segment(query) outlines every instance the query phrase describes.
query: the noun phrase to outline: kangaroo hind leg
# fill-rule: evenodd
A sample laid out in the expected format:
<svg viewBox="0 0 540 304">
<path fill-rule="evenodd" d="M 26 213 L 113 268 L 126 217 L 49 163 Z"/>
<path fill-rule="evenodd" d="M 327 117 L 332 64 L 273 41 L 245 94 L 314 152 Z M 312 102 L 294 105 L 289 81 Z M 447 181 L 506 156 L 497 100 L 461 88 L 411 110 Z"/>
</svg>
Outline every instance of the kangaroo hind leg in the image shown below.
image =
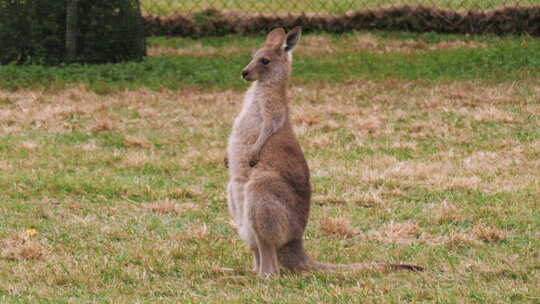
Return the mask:
<svg viewBox="0 0 540 304">
<path fill-rule="evenodd" d="M 258 243 L 258 247 L 259 245 L 260 263 L 258 273 L 262 278 L 266 278 L 274 274 L 279 273 L 279 266 L 277 256 L 277 249 L 270 244 L 266 244 L 262 242 Z"/>
<path fill-rule="evenodd" d="M 279 272 L 279 266 L 277 252 L 278 249 L 289 241 L 290 237 L 290 213 L 285 206 L 284 202 L 287 198 L 287 187 L 283 187 L 283 183 L 278 179 L 267 177 L 265 178 L 259 178 L 247 184 L 245 196 L 246 201 L 245 218 L 246 222 L 248 222 L 259 253 L 259 263 L 258 272 L 260 276 L 266 277 Z M 279 197 L 276 193 L 280 193 Z"/>
<path fill-rule="evenodd" d="M 253 268 L 252 270 L 257 273 L 259 273 L 260 269 L 260 253 L 258 248 L 256 247 L 252 247 L 251 249 L 253 257 Z"/>
</svg>

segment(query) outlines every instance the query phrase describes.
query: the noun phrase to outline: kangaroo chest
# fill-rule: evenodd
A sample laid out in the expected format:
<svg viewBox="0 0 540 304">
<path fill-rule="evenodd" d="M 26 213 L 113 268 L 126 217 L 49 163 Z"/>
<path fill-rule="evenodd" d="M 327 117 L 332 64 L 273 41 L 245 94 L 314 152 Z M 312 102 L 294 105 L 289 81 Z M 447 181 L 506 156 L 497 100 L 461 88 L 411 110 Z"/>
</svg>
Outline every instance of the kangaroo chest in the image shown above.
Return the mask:
<svg viewBox="0 0 540 304">
<path fill-rule="evenodd" d="M 262 97 L 262 92 L 254 85 L 249 89 L 244 98 L 243 105 L 241 111 L 234 121 L 231 137 L 236 142 L 249 141 L 258 135 L 261 127 L 262 118 L 260 102 L 259 101 Z"/>
<path fill-rule="evenodd" d="M 236 118 L 233 124 L 232 132 L 229 138 L 227 153 L 231 177 L 247 177 L 250 168 L 247 164 L 248 153 L 256 141 L 261 129 L 262 121 L 261 109 L 259 102 L 260 94 L 255 85 L 248 90 L 245 96 L 241 112 L 239 114 Z"/>
<path fill-rule="evenodd" d="M 237 228 L 241 238 L 249 244 L 254 244 L 254 239 L 250 236 L 248 227 L 246 224 L 245 205 L 245 185 L 248 180 L 251 169 L 248 164 L 248 154 L 251 148 L 254 144 L 260 132 L 262 119 L 260 106 L 257 102 L 256 88 L 252 87 L 246 94 L 241 111 L 235 119 L 228 144 L 227 153 L 230 179 L 228 189 L 228 203 L 229 211 Z"/>
<path fill-rule="evenodd" d="M 233 125 L 233 129 L 231 135 L 231 140 L 230 144 L 253 144 L 257 137 L 260 132 L 261 127 L 262 117 L 258 104 L 254 102 L 245 105 L 241 112 L 235 120 Z"/>
</svg>

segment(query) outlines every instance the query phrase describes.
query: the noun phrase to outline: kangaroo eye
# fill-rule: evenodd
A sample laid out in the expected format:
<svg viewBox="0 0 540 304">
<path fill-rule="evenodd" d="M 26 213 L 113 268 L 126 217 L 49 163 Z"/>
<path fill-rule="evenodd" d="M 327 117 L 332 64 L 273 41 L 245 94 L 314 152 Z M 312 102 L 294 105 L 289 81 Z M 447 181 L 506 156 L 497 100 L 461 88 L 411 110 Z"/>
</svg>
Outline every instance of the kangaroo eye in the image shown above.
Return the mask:
<svg viewBox="0 0 540 304">
<path fill-rule="evenodd" d="M 259 61 L 264 65 L 268 65 L 270 62 L 268 59 L 264 58 L 263 58 Z"/>
</svg>

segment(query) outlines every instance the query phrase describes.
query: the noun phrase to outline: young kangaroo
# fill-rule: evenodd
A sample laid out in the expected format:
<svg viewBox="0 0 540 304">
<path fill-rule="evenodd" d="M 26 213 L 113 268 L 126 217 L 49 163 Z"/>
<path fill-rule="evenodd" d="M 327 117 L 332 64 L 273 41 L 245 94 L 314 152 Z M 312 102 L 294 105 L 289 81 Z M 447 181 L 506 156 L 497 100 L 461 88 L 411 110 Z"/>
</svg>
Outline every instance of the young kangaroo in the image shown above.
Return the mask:
<svg viewBox="0 0 540 304">
<path fill-rule="evenodd" d="M 301 30 L 298 26 L 287 34 L 281 27 L 270 32 L 263 47 L 255 52 L 251 61 L 242 71 L 242 78 L 253 83 L 245 96 L 241 112 L 234 121 L 233 129 L 228 144 L 226 164 L 229 169 L 228 200 L 228 208 L 240 236 L 247 244 L 253 253 L 254 269 L 260 276 L 266 277 L 278 272 L 280 263 L 284 268 L 294 271 L 302 271 L 318 269 L 352 270 L 357 269 L 406 269 L 418 271 L 423 269 L 417 266 L 397 264 L 361 264 L 337 265 L 312 261 L 305 252 L 303 245 L 303 235 L 309 215 L 311 191 L 309 179 L 309 169 L 299 144 L 293 132 L 289 115 L 287 88 L 291 72 L 292 52 L 300 38 Z"/>
</svg>

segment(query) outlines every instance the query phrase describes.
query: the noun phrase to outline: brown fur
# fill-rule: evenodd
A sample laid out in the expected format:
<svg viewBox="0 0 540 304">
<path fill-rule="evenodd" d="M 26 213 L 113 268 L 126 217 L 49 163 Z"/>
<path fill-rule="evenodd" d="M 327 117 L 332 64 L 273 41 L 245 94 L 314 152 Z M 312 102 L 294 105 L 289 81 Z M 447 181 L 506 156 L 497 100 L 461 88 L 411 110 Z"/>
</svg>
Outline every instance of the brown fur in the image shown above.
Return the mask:
<svg viewBox="0 0 540 304">
<path fill-rule="evenodd" d="M 228 202 L 229 210 L 241 237 L 252 250 L 254 259 L 254 270 L 263 278 L 279 272 L 279 264 L 285 268 L 294 271 L 304 271 L 316 269 L 331 270 L 374 269 L 398 269 L 421 270 L 421 267 L 406 265 L 366 264 L 338 265 L 315 262 L 308 257 L 303 246 L 303 235 L 309 215 L 311 192 L 309 177 L 309 169 L 300 146 L 294 134 L 289 116 L 287 87 L 291 72 L 292 52 L 300 36 L 300 28 L 295 28 L 287 34 L 283 29 L 276 29 L 269 33 L 264 46 L 255 53 L 251 61 L 242 72 L 242 76 L 253 84 L 246 94 L 241 112 L 235 120 L 229 142 L 226 164 L 229 168 Z"/>
</svg>

